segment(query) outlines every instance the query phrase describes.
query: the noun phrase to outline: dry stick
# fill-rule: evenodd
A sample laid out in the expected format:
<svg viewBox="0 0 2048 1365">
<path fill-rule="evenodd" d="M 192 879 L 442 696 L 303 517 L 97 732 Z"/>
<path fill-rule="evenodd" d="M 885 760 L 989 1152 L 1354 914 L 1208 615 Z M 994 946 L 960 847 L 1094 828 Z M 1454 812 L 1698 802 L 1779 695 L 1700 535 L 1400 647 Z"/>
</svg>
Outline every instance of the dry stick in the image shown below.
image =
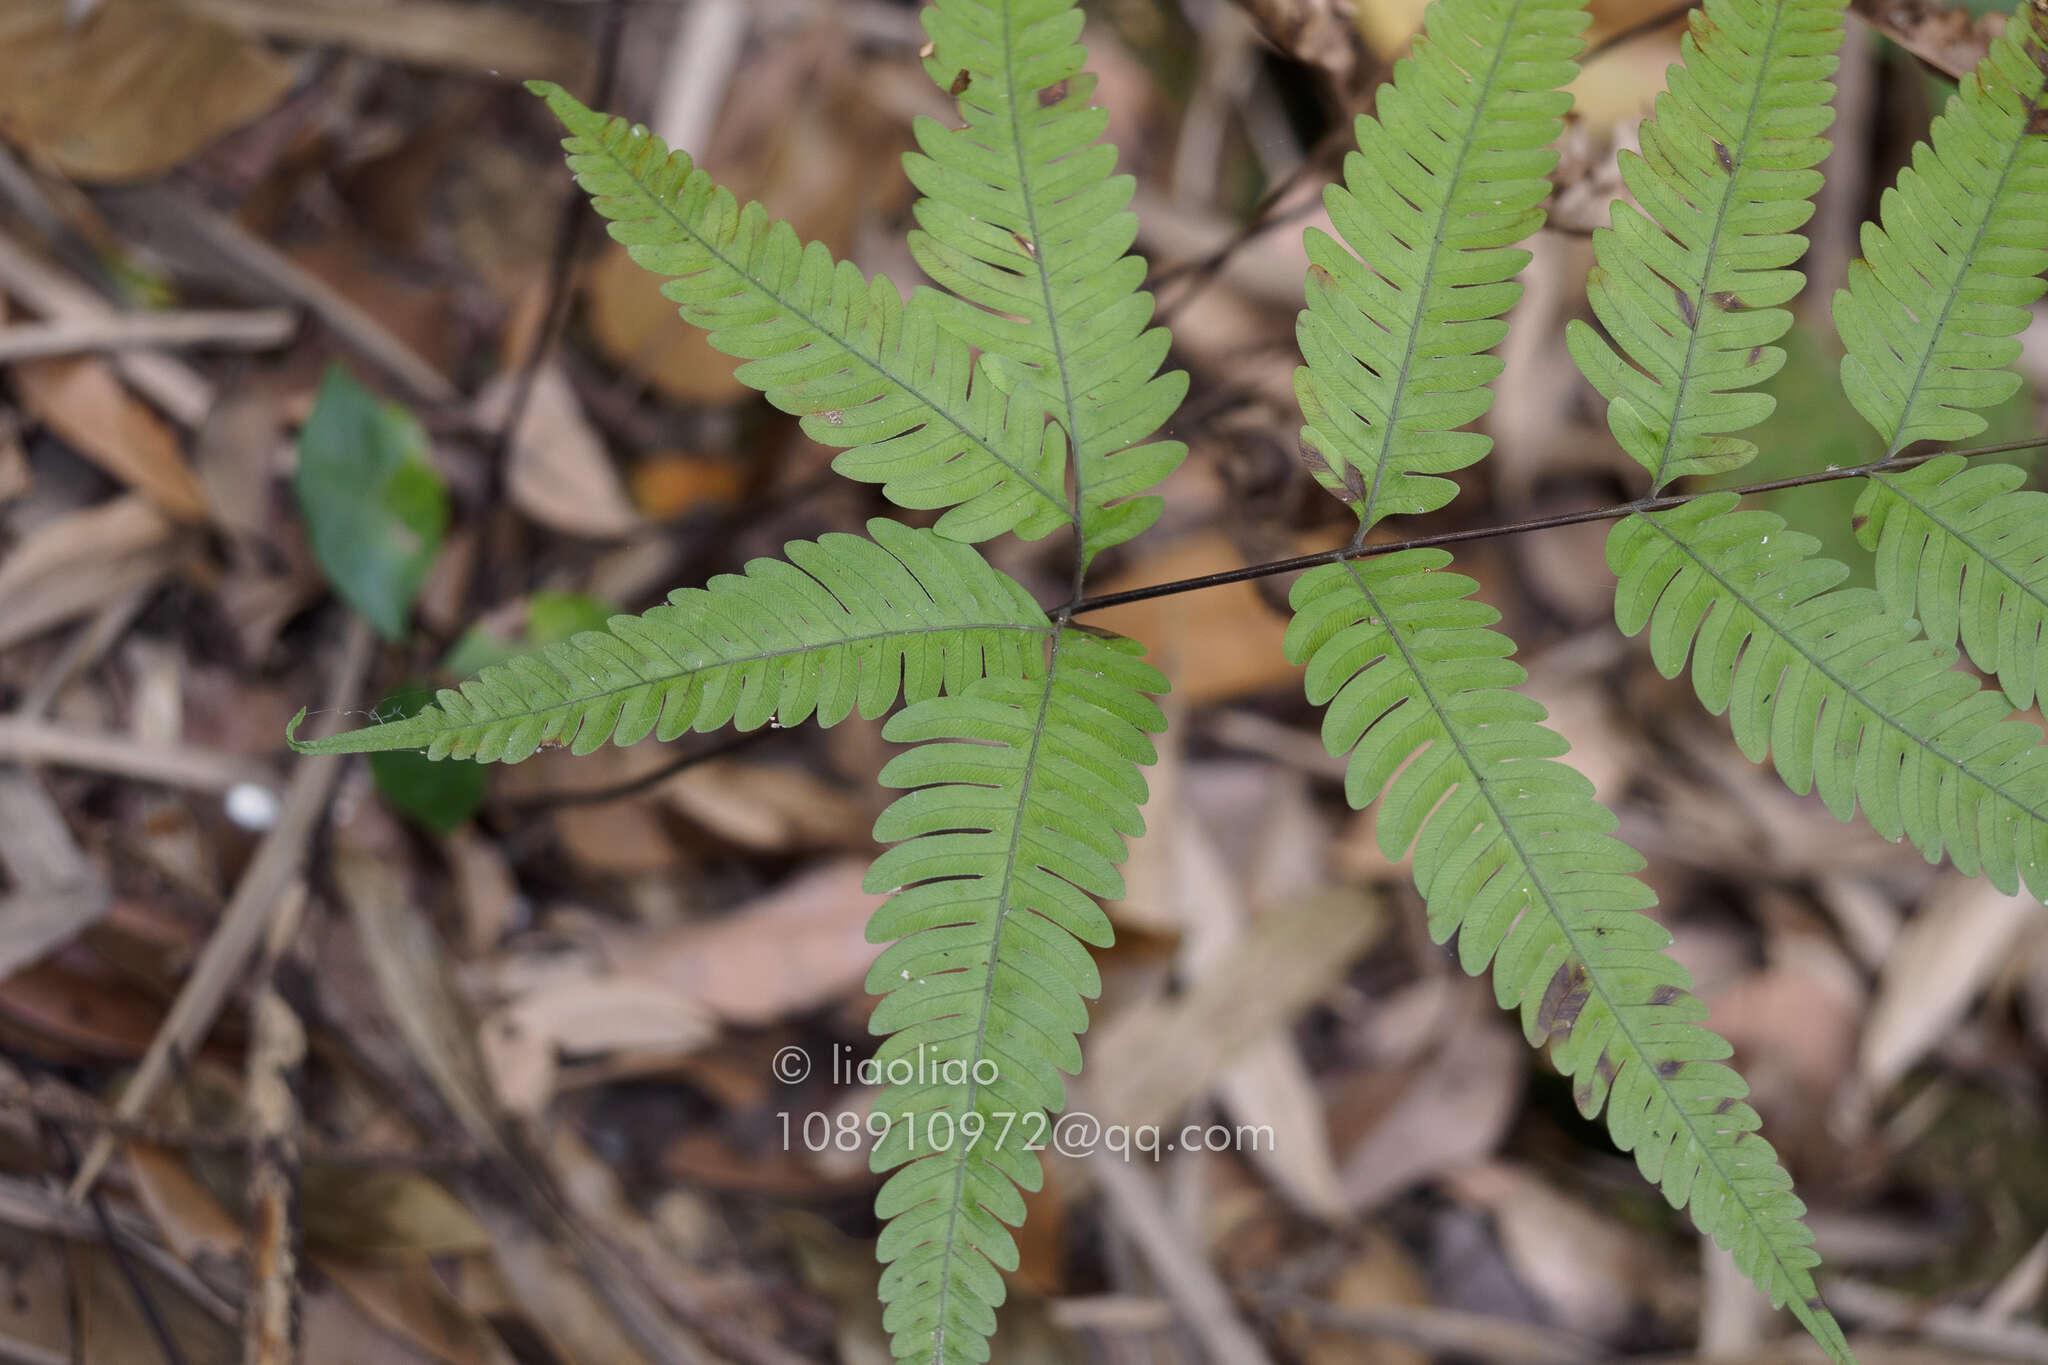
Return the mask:
<svg viewBox="0 0 2048 1365">
<path fill-rule="evenodd" d="M 196 791 L 223 792 L 239 784 L 252 783 L 268 786 L 274 782 L 274 774 L 266 765 L 191 746 L 141 744 L 125 735 L 76 731 L 21 716 L 0 716 L 0 761 L 48 765 L 94 771 Z"/>
<path fill-rule="evenodd" d="M 169 1076 L 173 1059 L 187 1054 L 204 1035 L 297 877 L 308 841 L 321 820 L 342 764 L 335 756 L 301 758 L 285 793 L 277 824 L 266 835 L 177 998 L 114 1110 L 124 1121 L 139 1118 Z M 325 710 L 332 717 L 356 699 L 373 656 L 374 638 L 366 622 L 352 614 Z M 115 1139 L 104 1134 L 95 1140 L 70 1188 L 69 1197 L 76 1203 L 88 1193 L 114 1150 Z"/>
<path fill-rule="evenodd" d="M 255 350 L 271 349 L 288 341 L 296 330 L 296 315 L 289 310 L 276 308 L 249 310 L 196 310 L 130 314 L 0 326 L 0 363 L 100 352 L 200 346 Z"/>
<path fill-rule="evenodd" d="M 125 316 L 91 290 L 0 234 L 0 288 L 51 322 L 100 321 Z M 216 393 L 212 384 L 182 362 L 158 351 L 118 353 L 111 361 L 124 379 L 165 413 L 187 428 L 197 428 L 211 411 Z"/>
<path fill-rule="evenodd" d="M 1174 1224 L 1147 1178 L 1123 1159 L 1097 1149 L 1087 1158 L 1092 1176 L 1126 1231 L 1130 1233 L 1165 1292 L 1200 1341 L 1212 1365 L 1271 1365 L 1271 1357 L 1231 1306 L 1229 1291 L 1194 1250 L 1192 1240 Z"/>
<path fill-rule="evenodd" d="M 1584 523 L 1610 520 L 1682 506 L 1710 493 L 1729 492 L 1741 497 L 1915 467 L 1944 455 L 1981 456 L 2048 447 L 2048 434 L 2017 441 L 1966 449 L 1940 450 L 1735 487 L 1639 499 L 1631 502 L 1497 525 L 1342 548 L 1085 598 L 1060 610 L 1061 619 L 1091 611 L 1336 563 L 1382 556 L 1407 550 L 1459 544 Z"/>
<path fill-rule="evenodd" d="M 275 967 L 296 933 L 306 898 L 305 882 L 294 882 L 267 931 L 251 1007 L 252 1030 L 247 1077 L 250 1160 L 248 1188 L 249 1297 L 244 1326 L 244 1365 L 290 1365 L 295 1358 L 295 1326 L 298 1291 L 295 1200 L 300 1154 L 296 1079 L 306 1056 L 306 1034 L 296 1014 L 274 986 Z"/>
</svg>

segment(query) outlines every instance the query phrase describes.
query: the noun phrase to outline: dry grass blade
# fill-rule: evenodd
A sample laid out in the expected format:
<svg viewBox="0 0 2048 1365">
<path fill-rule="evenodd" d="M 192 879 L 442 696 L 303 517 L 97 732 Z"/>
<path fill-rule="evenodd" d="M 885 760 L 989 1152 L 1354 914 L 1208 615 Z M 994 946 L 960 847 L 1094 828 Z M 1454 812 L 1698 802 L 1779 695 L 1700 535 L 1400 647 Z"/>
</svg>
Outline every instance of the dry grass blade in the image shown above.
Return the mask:
<svg viewBox="0 0 2048 1365">
<path fill-rule="evenodd" d="M 124 736 L 82 733 L 44 722 L 0 715 L 0 761 L 83 769 L 190 790 L 219 793 L 241 784 L 272 785 L 276 776 L 266 765 L 190 746 L 146 745 Z"/>
<path fill-rule="evenodd" d="M 273 39 L 344 47 L 369 56 L 514 80 L 542 77 L 573 83 L 586 73 L 591 55 L 571 33 L 500 6 L 439 0 L 407 0 L 403 6 L 346 6 L 290 0 L 181 0 L 184 7 L 216 21 Z"/>
<path fill-rule="evenodd" d="M 155 348 L 208 347 L 260 350 L 278 346 L 289 340 L 296 328 L 296 316 L 287 309 L 203 310 L 111 315 L 0 327 L 0 363 L 100 352 Z"/>
</svg>

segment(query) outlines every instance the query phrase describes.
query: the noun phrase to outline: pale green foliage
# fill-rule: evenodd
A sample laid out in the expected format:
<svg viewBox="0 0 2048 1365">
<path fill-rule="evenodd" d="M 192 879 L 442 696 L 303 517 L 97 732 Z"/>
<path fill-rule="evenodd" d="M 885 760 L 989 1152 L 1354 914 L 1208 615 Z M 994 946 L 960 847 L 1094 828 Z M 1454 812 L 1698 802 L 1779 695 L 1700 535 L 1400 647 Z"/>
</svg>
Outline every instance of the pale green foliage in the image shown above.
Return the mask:
<svg viewBox="0 0 2048 1365">
<path fill-rule="evenodd" d="M 1164 684 L 1135 643 L 1097 636 L 1042 608 L 964 542 L 1073 530 L 1076 598 L 1093 555 L 1150 525 L 1181 445 L 1152 438 L 1185 392 L 1142 285 L 1127 178 L 1115 176 L 1070 0 L 934 0 L 928 69 L 957 99 L 962 128 L 918 121 L 916 259 L 938 285 L 903 297 L 734 198 L 646 133 L 539 86 L 569 129 L 570 163 L 617 236 L 751 382 L 899 506 L 944 511 L 932 532 L 872 521 L 869 539 L 833 534 L 481 675 L 414 718 L 301 747 L 329 753 L 408 747 L 488 761 L 705 729 L 897 712 L 883 733 L 910 745 L 881 775 L 907 792 L 881 816 L 870 890 L 895 892 L 872 921 L 879 1061 L 921 1060 L 920 1078 L 878 1096 L 882 1290 L 897 1355 L 935 1365 L 985 1360 L 1036 1161 L 1100 982 L 1086 945 L 1105 945 L 1126 839 L 1137 836 Z M 1317 568 L 1296 584 L 1288 638 L 1356 806 L 1379 802 L 1376 831 L 1388 857 L 1411 855 L 1433 934 L 1493 984 L 1623 1150 L 1841 1363 L 1853 1357 L 1818 1294 L 1804 1212 L 1651 909 L 1640 866 L 1522 683 L 1511 643 L 1442 552 L 1414 550 Z M 1809 538 L 1721 493 L 1623 520 L 1608 541 L 1620 623 L 1731 722 L 1743 751 L 1830 805 L 2000 884 L 2048 892 L 2048 760 L 2036 729 L 2004 718 L 2039 692 L 2048 632 L 2048 497 L 2017 491 L 2015 472 L 1948 459 L 1876 469 L 1859 530 L 1879 552 L 1879 590 L 1848 592 Z M 1328 200 L 1335 236 L 1312 232 L 1300 392 L 1309 465 L 1359 516 L 1357 544 L 1384 515 L 1440 508 L 1489 441 L 1461 428 L 1483 415 L 1526 238 L 1537 226 L 1584 15 L 1576 0 L 1437 0 Z M 1623 175 L 1633 197 L 1596 236 L 1591 302 L 1605 333 L 1576 324 L 1569 343 L 1651 486 L 1743 464 L 1755 451 L 1736 435 L 1770 411 L 1753 386 L 1776 371 L 1820 158 L 1842 0 L 1709 0 Z M 2045 253 L 2041 19 L 2022 16 L 1894 190 L 1838 305 L 1851 396 L 1893 444 L 1967 434 L 2011 382 L 2001 375 Z M 1957 640 L 2006 687 L 2002 698 L 1950 666 Z"/>
<path fill-rule="evenodd" d="M 1980 411 L 2008 399 L 2021 382 L 2008 368 L 2021 352 L 2017 334 L 2027 325 L 2027 308 L 2048 286 L 2039 276 L 2048 268 L 2048 140 L 2042 100 L 2048 24 L 2030 5 L 2022 4 L 1978 71 L 1965 80 L 1882 202 L 1881 222 L 1863 226 L 1863 258 L 1851 263 L 1847 288 L 1837 292 L 1832 309 L 1845 352 L 1841 378 L 1851 401 L 1896 453 L 1918 439 L 1960 440 L 1985 430 Z"/>
<path fill-rule="evenodd" d="M 1829 82 L 1842 32 L 1842 0 L 1712 0 L 1693 14 L 1693 28 L 1641 135 L 1642 155 L 1621 156 L 1623 181 L 1642 209 L 1619 201 L 1594 239 L 1597 264 L 1587 289 L 1606 338 L 1578 320 L 1567 329 L 1572 354 L 1596 389 L 1609 399 L 1608 423 L 1619 445 L 1650 472 L 1653 491 L 1678 477 L 1736 468 L 1754 456 L 1753 443 L 1731 436 L 1768 416 L 1772 400 L 1749 390 L 1778 371 L 1785 353 L 1774 345 L 1792 322 L 1782 305 L 1798 293 L 1803 277 L 1789 268 L 1806 248 L 1796 230 L 1810 217 L 1831 115 Z"/>
<path fill-rule="evenodd" d="M 787 561 L 757 558 L 742 575 L 718 575 L 703 589 L 677 589 L 668 604 L 491 667 L 414 716 L 299 745 L 303 752 L 334 753 L 421 748 L 431 757 L 518 762 L 548 743 L 587 753 L 610 741 L 623 745 L 734 725 L 742 729 L 816 719 L 829 727 L 855 711 L 877 717 L 894 705 L 899 690 L 912 703 L 962 689 L 985 674 L 1031 677 L 1041 668 L 1046 619 L 1029 595 L 966 545 L 878 518 L 869 523 L 870 540 L 844 533 L 786 545 Z"/>
<path fill-rule="evenodd" d="M 1965 872 L 1984 875 L 2009 893 L 2023 883 L 2037 895 L 2048 895 L 2048 759 L 2038 728 L 2007 719 L 2005 698 L 1951 667 L 1953 651 L 1918 637 L 1916 625 L 1887 611 L 1875 591 L 1835 588 L 1847 572 L 1838 562 L 1815 556 L 1815 542 L 1767 511 L 1737 511 L 1733 494 L 1709 494 L 1675 509 L 1630 518 L 1617 527 L 1607 551 L 1618 576 L 1617 620 L 1630 635 L 1649 627 L 1653 658 L 1665 676 L 1676 676 L 1690 659 L 1695 690 L 1709 710 L 1729 713 L 1737 742 L 1754 762 L 1769 756 L 1793 791 L 1817 790 L 1833 813 L 1847 820 L 1860 805 L 1867 821 L 1890 838 L 1907 837 L 1933 862 L 1945 853 Z"/>
<path fill-rule="evenodd" d="M 1903 618 L 1917 617 L 1928 639 L 1947 647 L 1960 642 L 1974 665 L 1997 679 L 2014 708 L 2029 707 L 2048 677 L 2048 493 L 2019 489 L 2027 474 L 2012 465 L 1988 461 L 1971 463 L 1959 456 L 1944 456 L 1919 466 L 1868 479 L 1855 511 L 1857 534 L 1865 547 L 1876 551 L 1877 588 L 1888 610 Z"/>
<path fill-rule="evenodd" d="M 1710 1029 L 1688 972 L 1667 954 L 1672 935 L 1644 913 L 1656 898 L 1638 878 L 1642 858 L 1612 836 L 1617 823 L 1580 772 L 1558 761 L 1570 746 L 1542 723 L 1544 708 L 1512 690 L 1526 678 L 1507 637 L 1489 628 L 1499 613 L 1472 598 L 1476 582 L 1445 570 L 1447 552 L 1418 550 L 1313 570 L 1295 584 L 1286 651 L 1307 666 L 1308 699 L 1328 705 L 1322 733 L 1331 753 L 1348 754 L 1346 792 L 1356 807 L 1378 798 L 1377 838 L 1390 860 L 1409 853 L 1435 940 L 1457 939 L 1461 964 L 1475 975 L 1491 965 L 1501 1007 L 1518 1008 L 1531 1045 L 1550 1044 L 1583 1115 L 1605 1114 L 1611 1136 L 1676 1208 L 1689 1205 L 1696 1221 L 1776 1303 L 1787 1304 L 1839 1358 L 1847 1348 L 1812 1283 L 1812 1236 L 1799 1220 L 1805 1210 L 1745 1098 L 1749 1087 L 1723 1062 L 1732 1049 Z"/>
<path fill-rule="evenodd" d="M 1014 1187 L 1039 1188 L 1037 1149 L 1047 1142 L 1044 1114 L 1065 1104 L 1060 1071 L 1080 1071 L 1079 1034 L 1100 981 L 1085 945 L 1108 946 L 1112 927 L 1092 897 L 1121 897 L 1124 839 L 1140 835 L 1146 788 L 1140 768 L 1156 758 L 1148 733 L 1164 730 L 1166 720 L 1146 694 L 1166 691 L 1166 679 L 1141 661 L 1139 646 L 1070 628 L 1056 635 L 1048 668 L 1036 679 L 987 678 L 962 694 L 912 705 L 889 720 L 884 737 L 918 745 L 883 769 L 884 785 L 912 788 L 877 820 L 876 838 L 900 842 L 877 860 L 866 879 L 869 891 L 898 890 L 868 926 L 871 941 L 896 941 L 876 961 L 867 982 L 870 993 L 885 994 L 870 1027 L 889 1036 L 876 1061 L 913 1060 L 921 1075 L 882 1091 L 873 1108 L 891 1125 L 871 1156 L 875 1171 L 898 1169 L 878 1194 L 877 1213 L 891 1220 L 880 1241 L 881 1289 L 897 1356 L 941 1364 L 984 1360 L 1004 1286 L 997 1269 L 1016 1269 L 1018 1251 L 1004 1224 L 1020 1224 L 1025 1208 Z"/>
<path fill-rule="evenodd" d="M 1344 183 L 1327 188 L 1324 200 L 1343 245 L 1317 229 L 1304 234 L 1312 265 L 1297 335 L 1306 365 L 1297 372 L 1296 389 L 1305 417 L 1303 454 L 1319 481 L 1358 511 L 1364 528 L 1388 513 L 1434 511 L 1456 494 L 1456 484 L 1437 476 L 1473 464 L 1490 448 L 1484 435 L 1459 429 L 1485 412 L 1500 362 L 1486 353 L 1506 335 L 1502 317 L 1522 292 L 1514 279 L 1530 257 L 1518 244 L 1541 225 L 1558 134 L 1586 13 L 1569 0 L 1504 0 L 1487 4 L 1435 4 L 1428 11 L 1425 36 L 1378 95 L 1378 116 L 1357 119 L 1357 150 L 1346 159 Z"/>
<path fill-rule="evenodd" d="M 951 294 L 929 296 L 933 311 L 947 330 L 982 350 L 986 382 L 1030 395 L 1068 436 L 1074 502 L 1086 528 L 1083 560 L 1144 530 L 1159 514 L 1159 498 L 1140 495 L 1181 462 L 1184 445 L 1147 440 L 1174 412 L 1188 388 L 1184 372 L 1157 373 L 1171 342 L 1164 328 L 1149 328 L 1152 296 L 1138 291 L 1146 263 L 1127 252 L 1137 232 L 1130 176 L 1114 176 L 1115 148 L 1100 142 L 1108 115 L 1090 103 L 1095 85 L 1078 42 L 1084 15 L 1068 0 L 937 0 L 923 15 L 934 48 L 926 64 L 936 83 L 957 93 L 962 128 L 919 117 L 914 129 L 923 154 L 906 157 L 906 171 L 923 194 L 909 246 L 920 266 Z"/>
<path fill-rule="evenodd" d="M 1676 1207 L 1684 1206 L 1774 1303 L 1787 1304 L 1838 1360 L 1849 1356 L 1839 1328 L 1818 1297 L 1804 1211 L 1753 1110 L 1686 972 L 1667 953 L 1671 935 L 1643 912 L 1655 904 L 1635 853 L 1612 837 L 1616 824 L 1583 775 L 1558 760 L 1570 746 L 1544 725 L 1543 707 L 1511 690 L 1526 679 L 1471 579 L 1447 571 L 1448 553 L 1423 550 L 1315 568 L 1294 585 L 1287 655 L 1306 666 L 1308 699 L 1327 706 L 1322 735 L 1331 753 L 1347 755 L 1346 796 L 1360 809 L 1377 800 L 1376 835 L 1390 860 L 1409 854 L 1436 940 L 1457 939 L 1461 964 L 1476 975 L 1492 964 L 1499 1003 L 1520 1010 L 1531 1045 L 1549 1043 L 1584 1115 L 1605 1114 L 1611 1135 Z M 1437 0 L 1425 15 L 1426 37 L 1379 100 L 1388 135 L 1361 120 L 1362 155 L 1349 159 L 1346 186 L 1328 192 L 1333 221 L 1359 259 L 1312 232 L 1308 303 L 1299 331 L 1307 366 L 1296 382 L 1310 423 L 1303 442 L 1319 478 L 1360 514 L 1361 535 L 1384 512 L 1435 509 L 1456 491 L 1440 474 L 1484 455 L 1484 435 L 1449 430 L 1485 412 L 1498 362 L 1476 355 L 1499 340 L 1524 253 L 1513 246 L 1542 224 L 1543 175 L 1565 97 L 1551 89 L 1569 80 L 1581 17 L 1574 6 L 1520 0 Z M 1490 185 L 1482 168 L 1505 164 L 1521 177 Z M 1484 150 L 1505 144 L 1519 153 L 1504 163 Z"/>
<path fill-rule="evenodd" d="M 2048 20 L 2023 7 L 1983 64 L 1961 87 L 1884 200 L 1881 223 L 1864 226 L 1865 259 L 1852 263 L 1848 286 L 1834 297 L 1834 314 L 1845 350 L 1841 375 L 1848 396 L 1887 442 L 1888 458 L 1918 439 L 1963 439 L 1985 430 L 1982 410 L 2009 398 L 2021 381 L 2009 368 L 2048 264 L 2048 116 L 2042 96 L 2048 77 Z M 2015 707 L 2033 703 L 2048 645 L 2048 496 L 2017 490 L 2025 475 L 2010 466 L 1943 458 L 1926 466 L 1874 473 L 1857 508 L 1860 538 L 1878 553 L 1878 588 L 1889 611 L 1919 618 L 1930 640 L 1951 646 L 1960 638 L 1975 666 L 1996 676 Z"/>
<path fill-rule="evenodd" d="M 918 296 L 907 306 L 887 278 L 868 279 L 752 202 L 744 206 L 681 153 L 672 153 L 643 127 L 590 111 L 556 86 L 533 83 L 573 136 L 565 141 L 572 170 L 638 264 L 671 280 L 662 290 L 720 351 L 747 361 L 735 373 L 783 410 L 802 415 L 805 433 L 823 444 L 847 448 L 833 467 L 849 477 L 877 483 L 896 505 L 918 509 L 950 508 L 937 529 L 953 538 L 977 542 L 1009 530 L 1032 539 L 1074 522 L 1064 490 L 1063 454 L 1036 401 L 1013 394 L 975 369 L 966 340 L 938 325 L 932 297 Z"/>
</svg>

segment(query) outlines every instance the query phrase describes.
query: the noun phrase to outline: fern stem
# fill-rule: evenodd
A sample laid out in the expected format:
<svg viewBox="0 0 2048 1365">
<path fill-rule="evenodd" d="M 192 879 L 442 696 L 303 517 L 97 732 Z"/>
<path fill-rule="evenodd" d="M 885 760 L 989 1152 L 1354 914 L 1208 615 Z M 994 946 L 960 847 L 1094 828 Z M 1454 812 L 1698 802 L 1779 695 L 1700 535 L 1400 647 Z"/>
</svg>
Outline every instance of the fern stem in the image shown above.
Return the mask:
<svg viewBox="0 0 2048 1365">
<path fill-rule="evenodd" d="M 1420 537 L 1344 547 L 1085 598 L 1064 609 L 1067 616 L 1337 563 L 1418 549 L 1454 545 L 1671 509 L 1692 501 L 1696 494 L 1673 494 L 1484 527 L 1445 532 Z M 2048 448 L 2048 434 L 2021 440 L 1953 451 L 1939 450 L 1723 489 L 1743 497 L 1840 480 L 1870 477 L 1888 470 L 1908 469 L 1944 455 L 1980 456 Z"/>
</svg>

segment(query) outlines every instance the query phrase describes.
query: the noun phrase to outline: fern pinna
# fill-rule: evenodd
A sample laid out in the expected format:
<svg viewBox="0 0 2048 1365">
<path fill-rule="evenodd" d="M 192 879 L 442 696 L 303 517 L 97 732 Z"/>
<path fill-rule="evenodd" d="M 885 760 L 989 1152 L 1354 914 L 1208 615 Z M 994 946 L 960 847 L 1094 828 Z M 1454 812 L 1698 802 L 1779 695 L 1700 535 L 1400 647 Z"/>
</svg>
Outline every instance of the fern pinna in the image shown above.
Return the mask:
<svg viewBox="0 0 2048 1365">
<path fill-rule="evenodd" d="M 1148 527 L 1183 447 L 1154 437 L 1186 391 L 1141 286 L 1127 178 L 1115 176 L 1070 0 L 940 0 L 926 10 L 928 71 L 957 99 L 959 127 L 919 120 L 913 256 L 933 282 L 904 296 L 733 197 L 650 134 L 537 86 L 568 130 L 569 163 L 618 238 L 751 383 L 899 507 L 941 513 L 928 531 L 877 518 L 864 536 L 829 534 L 450 689 L 417 716 L 300 747 L 325 753 L 407 748 L 488 762 L 721 727 L 883 715 L 902 752 L 880 778 L 907 791 L 880 817 L 870 889 L 894 893 L 871 922 L 880 1058 L 936 1061 L 876 1098 L 885 1321 L 903 1360 L 985 1361 L 1027 1189 L 1041 1179 L 1029 1117 L 1059 1109 L 1078 1051 L 1127 840 L 1138 835 L 1164 680 L 1134 644 L 1074 624 L 1091 560 Z M 1619 619 L 1668 675 L 1685 669 L 1752 758 L 1770 757 L 1791 786 L 2005 885 L 2048 891 L 2048 766 L 2037 730 L 2004 714 L 2038 694 L 2048 638 L 2048 538 L 2016 471 L 1907 450 L 1978 430 L 2048 260 L 2047 20 L 2023 10 L 1902 177 L 1836 305 L 1849 395 L 1889 442 L 1859 509 L 1859 534 L 1878 551 L 1878 589 L 1850 592 L 1808 537 L 1726 493 L 1672 498 L 1674 480 L 1742 465 L 1784 333 L 1824 140 L 1842 0 L 1709 0 L 1622 176 L 1632 198 L 1595 237 L 1594 318 L 1567 339 L 1652 494 L 1610 536 Z M 1585 17 L 1580 0 L 1436 0 L 1327 200 L 1335 235 L 1312 231 L 1298 380 L 1304 461 L 1359 518 L 1350 546 L 1296 582 L 1287 640 L 1358 807 L 1378 801 L 1377 836 L 1390 858 L 1410 853 L 1432 933 L 1494 987 L 1639 1167 L 1840 1362 L 1853 1357 L 1817 1291 L 1804 1212 L 1659 925 L 1635 855 L 1533 700 L 1494 613 L 1438 549 L 1379 554 L 1366 538 L 1387 516 L 1440 509 L 1491 444 L 1478 432 L 1530 233 L 1539 229 Z M 1005 532 L 1035 538 L 1071 536 L 1072 597 L 1046 610 L 971 547 Z M 1951 667 L 1958 639 L 2002 693 Z"/>
</svg>

